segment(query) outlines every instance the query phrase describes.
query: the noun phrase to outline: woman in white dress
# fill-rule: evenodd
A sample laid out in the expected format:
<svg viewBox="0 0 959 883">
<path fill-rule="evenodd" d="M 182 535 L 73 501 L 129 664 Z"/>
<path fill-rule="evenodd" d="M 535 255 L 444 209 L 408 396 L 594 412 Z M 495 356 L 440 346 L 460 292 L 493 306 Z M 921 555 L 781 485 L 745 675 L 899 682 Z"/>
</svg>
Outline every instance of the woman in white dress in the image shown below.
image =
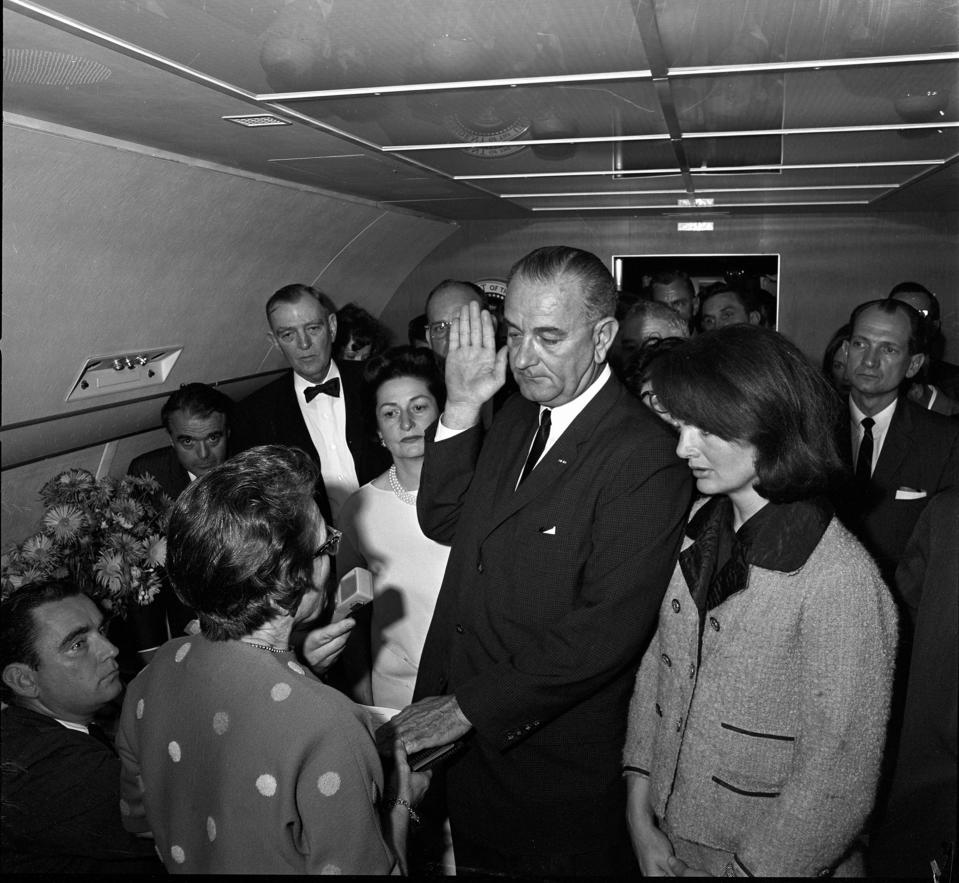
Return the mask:
<svg viewBox="0 0 959 883">
<path fill-rule="evenodd" d="M 368 404 L 379 438 L 395 461 L 389 470 L 359 489 L 344 505 L 338 523 L 344 534 L 337 558 L 337 572 L 342 576 L 358 565 L 373 572 L 374 601 L 356 616 L 357 623 L 344 654 L 344 665 L 353 698 L 363 704 L 402 709 L 411 702 L 419 661 L 448 560 L 449 548 L 427 538 L 418 527 L 416 500 L 425 448 L 425 430 L 439 417 L 445 398 L 443 380 L 431 351 L 402 345 L 368 361 L 365 371 Z"/>
</svg>

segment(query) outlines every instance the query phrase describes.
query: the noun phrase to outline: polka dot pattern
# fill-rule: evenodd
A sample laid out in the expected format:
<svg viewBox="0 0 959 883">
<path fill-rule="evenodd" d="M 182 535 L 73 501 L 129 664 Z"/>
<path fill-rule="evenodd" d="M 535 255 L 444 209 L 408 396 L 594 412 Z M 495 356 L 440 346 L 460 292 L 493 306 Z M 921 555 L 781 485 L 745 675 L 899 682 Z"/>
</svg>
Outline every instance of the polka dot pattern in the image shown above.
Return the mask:
<svg viewBox="0 0 959 883">
<path fill-rule="evenodd" d="M 296 673 L 302 675 L 306 674 L 303 668 L 296 662 L 291 660 L 287 664 L 290 669 Z"/>
<path fill-rule="evenodd" d="M 145 707 L 144 699 L 140 698 L 137 703 L 135 711 L 136 717 L 139 720 L 143 718 Z"/>
<path fill-rule="evenodd" d="M 329 864 L 324 865 L 320 872 L 321 875 L 339 875 L 343 873 L 340 867 L 331 863 L 327 863 Z"/>
<path fill-rule="evenodd" d="M 259 793 L 264 796 L 271 797 L 275 795 L 277 788 L 277 782 L 274 776 L 267 774 L 262 774 L 257 779 L 255 784 Z"/>
<path fill-rule="evenodd" d="M 168 752 L 171 759 L 174 763 L 178 763 L 181 759 L 181 749 L 179 745 L 176 741 L 171 741 L 168 746 Z"/>
<path fill-rule="evenodd" d="M 281 682 L 274 685 L 271 690 L 271 698 L 276 702 L 280 702 L 288 698 L 292 691 L 290 685 L 284 682 Z"/>
<path fill-rule="evenodd" d="M 181 864 L 185 862 L 186 858 L 185 851 L 178 845 L 173 845 L 171 848 L 171 856 L 176 864 Z"/>
<path fill-rule="evenodd" d="M 214 732 L 218 735 L 222 735 L 226 733 L 230 724 L 229 714 L 224 711 L 219 711 L 214 714 L 212 724 Z"/>
<path fill-rule="evenodd" d="M 321 794 L 328 797 L 336 794 L 340 787 L 341 783 L 341 779 L 339 774 L 333 771 L 327 771 L 318 778 L 317 787 Z"/>
<path fill-rule="evenodd" d="M 213 817 L 209 816 L 206 822 L 206 826 L 208 839 L 212 842 L 216 839 L 217 834 L 216 823 Z"/>
<path fill-rule="evenodd" d="M 186 656 L 189 652 L 191 648 L 191 642 L 187 642 L 180 646 L 175 655 L 175 662 L 180 663 Z"/>
</svg>

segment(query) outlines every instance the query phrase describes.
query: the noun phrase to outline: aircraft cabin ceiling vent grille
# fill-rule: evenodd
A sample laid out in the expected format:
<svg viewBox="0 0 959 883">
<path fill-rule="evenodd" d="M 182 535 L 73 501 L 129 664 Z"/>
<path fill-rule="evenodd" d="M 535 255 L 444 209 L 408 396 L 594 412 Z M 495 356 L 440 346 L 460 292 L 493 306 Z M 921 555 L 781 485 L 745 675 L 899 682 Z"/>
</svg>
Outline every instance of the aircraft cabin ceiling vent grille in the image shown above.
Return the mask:
<svg viewBox="0 0 959 883">
<path fill-rule="evenodd" d="M 259 114 L 257 115 L 237 115 L 223 116 L 222 119 L 246 127 L 256 128 L 257 127 L 265 127 L 284 126 L 291 125 L 291 123 L 276 116 L 265 114 Z"/>
<path fill-rule="evenodd" d="M 108 79 L 112 73 L 111 69 L 93 60 L 70 54 L 35 49 L 5 48 L 3 52 L 3 83 L 34 85 L 67 86 L 87 85 L 101 82 Z"/>
</svg>

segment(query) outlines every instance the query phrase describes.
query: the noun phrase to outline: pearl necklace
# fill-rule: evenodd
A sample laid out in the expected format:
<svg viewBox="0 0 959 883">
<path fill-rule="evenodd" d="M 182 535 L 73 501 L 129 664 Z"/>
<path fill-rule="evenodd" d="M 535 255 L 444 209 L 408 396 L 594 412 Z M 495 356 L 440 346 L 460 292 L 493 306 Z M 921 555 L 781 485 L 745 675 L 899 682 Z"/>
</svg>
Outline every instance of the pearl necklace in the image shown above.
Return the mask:
<svg viewBox="0 0 959 883">
<path fill-rule="evenodd" d="M 403 487 L 398 478 L 396 467 L 394 464 L 389 470 L 388 477 L 391 489 L 400 500 L 409 505 L 416 505 L 417 491 L 408 491 Z"/>
<path fill-rule="evenodd" d="M 247 640 L 243 640 L 242 642 L 259 649 L 266 650 L 274 654 L 289 653 L 291 648 L 279 648 L 269 645 Z"/>
</svg>

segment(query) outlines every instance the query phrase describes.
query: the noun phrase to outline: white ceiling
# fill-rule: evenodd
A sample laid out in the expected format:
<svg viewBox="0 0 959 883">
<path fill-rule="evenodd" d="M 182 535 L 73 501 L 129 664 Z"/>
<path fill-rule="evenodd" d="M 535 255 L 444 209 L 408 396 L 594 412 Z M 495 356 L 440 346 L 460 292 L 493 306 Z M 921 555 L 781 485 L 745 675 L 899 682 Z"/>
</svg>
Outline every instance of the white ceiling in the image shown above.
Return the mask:
<svg viewBox="0 0 959 883">
<path fill-rule="evenodd" d="M 956 210 L 959 197 L 959 0 L 248 0 L 4 0 L 4 111 L 278 178 L 452 219 L 606 214 L 892 210 Z M 272 113 L 291 125 L 245 129 L 222 117 Z"/>
</svg>

